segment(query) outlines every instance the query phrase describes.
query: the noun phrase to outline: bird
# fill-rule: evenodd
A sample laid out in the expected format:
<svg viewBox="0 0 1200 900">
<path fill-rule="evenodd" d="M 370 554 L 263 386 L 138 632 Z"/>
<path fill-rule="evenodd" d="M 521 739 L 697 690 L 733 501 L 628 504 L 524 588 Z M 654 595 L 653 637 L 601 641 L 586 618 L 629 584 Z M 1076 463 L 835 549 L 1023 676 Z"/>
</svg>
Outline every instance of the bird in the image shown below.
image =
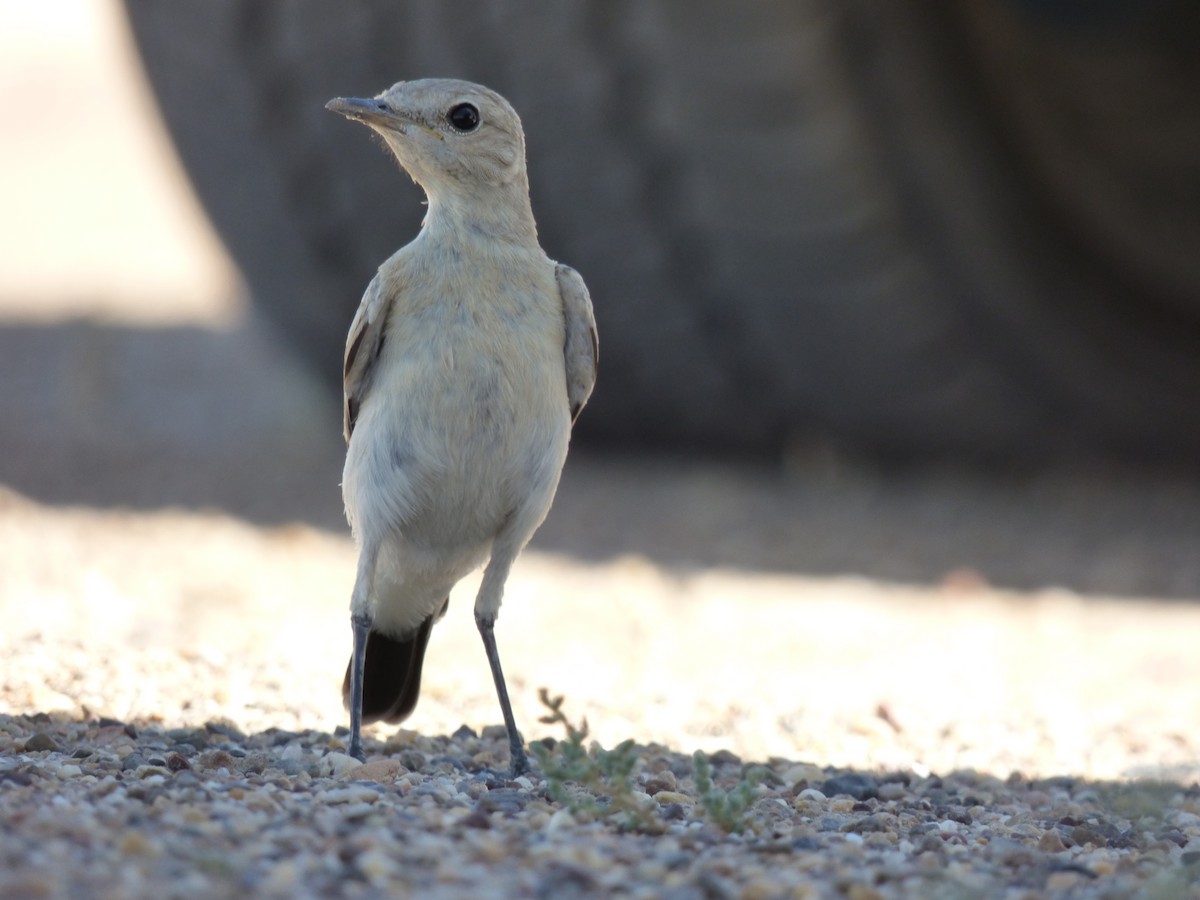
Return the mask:
<svg viewBox="0 0 1200 900">
<path fill-rule="evenodd" d="M 350 604 L 353 647 L 342 688 L 350 719 L 350 755 L 363 761 L 362 723 L 377 721 L 400 723 L 412 713 L 418 701 L 424 658 L 433 625 L 447 612 L 451 588 L 470 571 L 485 568 L 473 607 L 507 734 L 513 778 L 530 770 L 513 714 L 493 631 L 511 567 L 552 507 L 574 424 L 595 386 L 599 348 L 591 297 L 580 274 L 549 258 L 540 245 L 530 201 L 523 126 L 511 103 L 486 86 L 455 79 L 426 78 L 399 82 L 372 98 L 338 97 L 325 108 L 372 129 L 425 194 L 427 210 L 417 236 L 380 265 L 352 319 L 343 360 L 343 429 L 347 447 L 342 483 L 345 510 L 359 555 Z"/>
</svg>

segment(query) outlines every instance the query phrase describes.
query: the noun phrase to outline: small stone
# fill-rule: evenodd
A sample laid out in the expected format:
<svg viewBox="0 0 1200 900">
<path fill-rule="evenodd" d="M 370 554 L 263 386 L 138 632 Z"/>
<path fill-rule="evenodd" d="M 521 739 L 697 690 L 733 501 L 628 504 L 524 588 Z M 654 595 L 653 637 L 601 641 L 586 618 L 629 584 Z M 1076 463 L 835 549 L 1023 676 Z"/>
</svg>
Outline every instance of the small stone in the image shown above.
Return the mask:
<svg viewBox="0 0 1200 900">
<path fill-rule="evenodd" d="M 383 882 L 396 874 L 399 870 L 399 865 L 389 854 L 378 848 L 372 848 L 359 855 L 355 861 L 356 868 L 371 881 L 375 883 Z"/>
<path fill-rule="evenodd" d="M 154 852 L 154 848 L 143 833 L 138 831 L 130 831 L 121 837 L 117 844 L 118 851 L 124 855 L 141 856 L 150 854 Z"/>
<path fill-rule="evenodd" d="M 350 767 L 337 776 L 341 778 L 353 778 L 354 780 L 369 781 L 386 784 L 393 783 L 398 775 L 404 773 L 405 767 L 398 760 L 385 758 L 373 760 L 367 763 L 354 767 Z"/>
<path fill-rule="evenodd" d="M 244 774 L 261 774 L 270 763 L 270 759 L 267 753 L 260 751 L 249 753 L 249 754 L 235 765 L 238 771 Z"/>
<path fill-rule="evenodd" d="M 353 785 L 326 790 L 315 797 L 322 802 L 333 805 L 346 804 L 368 804 L 376 802 L 380 797 L 376 789 L 370 788 L 365 785 Z"/>
<path fill-rule="evenodd" d="M 741 765 L 742 761 L 740 757 L 728 750 L 722 749 L 709 756 L 708 760 L 712 766 L 737 765 Z"/>
<path fill-rule="evenodd" d="M 1096 829 L 1085 824 L 1081 824 L 1074 827 L 1071 832 L 1071 840 L 1077 845 L 1082 846 L 1090 844 L 1097 848 L 1104 848 L 1107 844 L 1107 839 L 1101 832 Z"/>
<path fill-rule="evenodd" d="M 839 794 L 845 794 L 859 801 L 878 796 L 878 785 L 873 777 L 857 773 L 849 773 L 844 775 L 834 776 L 824 781 L 820 788 L 826 796 L 835 796 Z"/>
<path fill-rule="evenodd" d="M 486 811 L 477 806 L 474 810 L 459 820 L 459 826 L 484 830 L 491 828 L 491 821 Z"/>
<path fill-rule="evenodd" d="M 1039 853 L 1033 848 L 1021 842 L 1007 838 L 995 837 L 987 844 L 987 853 L 1002 863 L 1014 867 L 1024 867 L 1036 864 L 1040 857 Z"/>
<path fill-rule="evenodd" d="M 680 803 L 671 803 L 664 805 L 660 811 L 660 817 L 666 821 L 678 821 L 686 818 L 686 811 L 684 805 Z"/>
<path fill-rule="evenodd" d="M 139 754 L 135 752 L 131 752 L 122 759 L 121 766 L 121 771 L 134 771 L 146 765 L 146 760 Z"/>
<path fill-rule="evenodd" d="M 300 866 L 296 860 L 287 859 L 279 862 L 271 868 L 267 876 L 260 884 L 260 888 L 265 895 L 287 896 L 298 893 L 297 888 L 300 883 Z"/>
<path fill-rule="evenodd" d="M 60 778 L 67 778 L 76 777 L 82 774 L 82 769 L 80 766 L 73 764 L 65 764 L 58 768 L 57 773 Z"/>
<path fill-rule="evenodd" d="M 482 796 L 480 802 L 489 809 L 509 813 L 518 813 L 529 803 L 532 798 L 530 794 L 524 791 L 506 788 L 496 788 Z M 418 793 L 423 789 L 419 788 L 413 793 Z"/>
<path fill-rule="evenodd" d="M 1071 870 L 1054 872 L 1046 879 L 1045 888 L 1046 893 L 1063 894 L 1071 890 L 1085 881 L 1087 876 L 1080 872 Z"/>
<path fill-rule="evenodd" d="M 340 777 L 353 770 L 361 767 L 365 764 L 349 755 L 334 751 L 327 754 L 321 759 L 321 769 L 324 774 Z"/>
<path fill-rule="evenodd" d="M 178 773 L 182 771 L 191 769 L 191 765 L 185 757 L 178 753 L 171 753 L 166 760 L 166 766 L 169 771 Z"/>
<path fill-rule="evenodd" d="M 576 820 L 568 809 L 563 808 L 556 811 L 550 818 L 544 830 L 548 833 L 554 833 L 570 827 L 576 824 Z"/>
<path fill-rule="evenodd" d="M 58 751 L 60 748 L 56 741 L 49 734 L 42 732 L 37 732 L 25 741 L 23 748 L 24 752 Z"/>
<path fill-rule="evenodd" d="M 398 755 L 397 759 L 404 767 L 410 771 L 422 771 L 426 764 L 426 756 L 421 751 L 413 749 L 408 749 L 403 751 Z"/>
<path fill-rule="evenodd" d="M 213 770 L 223 768 L 231 772 L 236 768 L 236 760 L 231 754 L 223 750 L 210 750 L 200 754 L 197 763 L 197 767 L 203 770 Z"/>
<path fill-rule="evenodd" d="M 645 791 L 648 795 L 653 796 L 661 792 L 672 792 L 676 790 L 677 784 L 677 779 L 673 772 L 668 769 L 646 779 L 644 787 Z"/>
<path fill-rule="evenodd" d="M 278 761 L 274 767 L 286 776 L 295 776 L 307 770 L 308 766 L 306 762 L 300 758 L 283 758 Z"/>
<path fill-rule="evenodd" d="M 807 763 L 802 763 L 790 767 L 783 772 L 782 777 L 783 781 L 789 785 L 818 783 L 826 779 L 825 773 L 820 767 Z"/>
<path fill-rule="evenodd" d="M 857 820 L 843 827 L 842 831 L 853 834 L 861 834 L 873 832 L 886 832 L 890 830 L 892 825 L 890 817 L 882 815 L 870 815 Z"/>
<path fill-rule="evenodd" d="M 485 740 L 497 741 L 502 740 L 506 741 L 508 736 L 505 725 L 489 725 L 484 727 L 479 735 Z"/>
<path fill-rule="evenodd" d="M 946 845 L 944 840 L 939 836 L 941 832 L 927 834 L 923 837 L 918 847 L 921 853 L 944 853 Z"/>
<path fill-rule="evenodd" d="M 694 799 L 682 793 L 668 790 L 662 790 L 651 795 L 657 804 L 664 805 L 674 803 L 692 805 L 695 803 Z"/>
<path fill-rule="evenodd" d="M 1157 834 L 1156 839 L 1168 841 L 1182 847 L 1186 846 L 1189 842 L 1189 838 L 1177 829 L 1168 829 Z"/>
<path fill-rule="evenodd" d="M 887 782 L 879 786 L 878 793 L 879 799 L 886 802 L 892 802 L 901 800 L 907 795 L 908 791 L 906 787 L 902 783 L 896 782 Z"/>
<path fill-rule="evenodd" d="M 101 798 L 107 796 L 117 790 L 118 783 L 115 777 L 111 775 L 107 775 L 95 785 L 91 792 L 91 796 L 95 798 Z"/>
<path fill-rule="evenodd" d="M 220 735 L 236 742 L 243 742 L 245 739 L 245 735 L 235 727 L 217 722 L 210 722 L 205 725 L 205 731 L 209 733 Z"/>
<path fill-rule="evenodd" d="M 1067 849 L 1059 834 L 1055 830 L 1051 830 L 1044 833 L 1038 842 L 1037 846 L 1040 851 L 1047 853 L 1060 853 Z"/>
</svg>

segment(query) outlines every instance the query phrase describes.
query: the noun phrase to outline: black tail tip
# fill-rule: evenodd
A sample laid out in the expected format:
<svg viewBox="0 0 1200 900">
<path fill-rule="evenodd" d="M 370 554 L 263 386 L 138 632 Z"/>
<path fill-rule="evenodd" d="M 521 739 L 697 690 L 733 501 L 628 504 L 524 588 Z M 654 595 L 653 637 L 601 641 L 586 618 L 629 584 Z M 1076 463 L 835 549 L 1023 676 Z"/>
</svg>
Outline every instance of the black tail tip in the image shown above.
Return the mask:
<svg viewBox="0 0 1200 900">
<path fill-rule="evenodd" d="M 369 632 L 365 654 L 362 719 L 364 723 L 382 721 L 392 724 L 398 724 L 410 716 L 418 703 L 424 656 L 434 620 L 431 616 L 412 634 L 398 639 L 373 630 Z M 349 709 L 353 658 L 347 666 L 342 688 L 344 706 Z"/>
</svg>

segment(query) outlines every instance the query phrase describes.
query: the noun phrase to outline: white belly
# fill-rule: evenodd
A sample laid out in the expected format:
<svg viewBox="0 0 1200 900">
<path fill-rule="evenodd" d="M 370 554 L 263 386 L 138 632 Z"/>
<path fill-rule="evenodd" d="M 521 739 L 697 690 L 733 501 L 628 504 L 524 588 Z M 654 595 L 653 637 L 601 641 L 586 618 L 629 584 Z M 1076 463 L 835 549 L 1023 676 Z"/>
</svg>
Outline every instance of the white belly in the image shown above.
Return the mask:
<svg viewBox="0 0 1200 900">
<path fill-rule="evenodd" d="M 566 453 L 570 424 L 561 350 L 548 341 L 529 341 L 514 354 L 500 355 L 493 330 L 475 328 L 459 335 L 448 329 L 420 344 L 389 335 L 349 444 L 343 479 L 343 494 L 348 517 L 359 543 L 379 541 L 380 551 L 372 599 L 373 613 L 378 629 L 395 632 L 407 631 L 435 612 L 455 582 L 487 560 L 495 533 L 527 502 L 544 504 L 525 540 L 541 521 L 549 507 Z"/>
</svg>

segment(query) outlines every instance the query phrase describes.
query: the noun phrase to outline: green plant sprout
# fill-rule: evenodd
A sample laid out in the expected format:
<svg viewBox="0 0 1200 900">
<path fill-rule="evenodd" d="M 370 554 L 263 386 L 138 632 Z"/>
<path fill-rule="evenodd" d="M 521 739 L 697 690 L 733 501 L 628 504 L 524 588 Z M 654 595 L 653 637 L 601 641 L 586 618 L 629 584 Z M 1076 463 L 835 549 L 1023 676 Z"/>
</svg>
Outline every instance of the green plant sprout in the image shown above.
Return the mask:
<svg viewBox="0 0 1200 900">
<path fill-rule="evenodd" d="M 577 726 L 563 712 L 564 696 L 551 697 L 546 688 L 539 691 L 539 699 L 549 712 L 538 720 L 546 725 L 562 725 L 567 738 L 556 743 L 553 750 L 541 743 L 534 743 L 531 748 L 546 778 L 546 793 L 551 800 L 564 806 L 573 814 L 591 819 L 615 819 L 623 829 L 660 834 L 665 828 L 665 823 L 657 813 L 657 805 L 643 796 L 635 781 L 634 771 L 639 761 L 638 747 L 633 740 L 627 740 L 608 751 L 594 741 L 588 743 L 589 729 L 586 718 Z M 767 775 L 766 768 L 754 767 L 745 771 L 738 783 L 726 791 L 713 782 L 711 763 L 701 751 L 692 756 L 693 777 L 696 788 L 696 802 L 707 820 L 727 833 L 742 833 L 750 824 L 746 814 L 758 796 L 758 787 Z"/>
<path fill-rule="evenodd" d="M 566 740 L 557 742 L 554 753 L 542 743 L 534 743 L 531 748 L 541 766 L 547 781 L 547 796 L 565 806 L 574 814 L 596 819 L 615 818 L 625 830 L 662 831 L 662 823 L 657 815 L 654 803 L 638 795 L 633 773 L 639 759 L 636 743 L 632 739 L 624 741 L 611 750 L 606 750 L 594 741 L 586 746 L 589 730 L 586 718 L 576 727 L 562 711 L 564 696 L 551 697 L 545 688 L 540 688 L 539 699 L 549 712 L 538 720 L 547 725 L 562 725 L 567 735 Z M 609 798 L 607 804 L 596 798 L 604 796 Z M 569 789 L 568 784 L 577 785 L 577 790 Z"/>
<path fill-rule="evenodd" d="M 764 780 L 767 771 L 760 767 L 748 769 L 737 784 L 727 791 L 717 787 L 712 779 L 711 763 L 702 751 L 696 751 L 692 758 L 694 780 L 699 801 L 707 819 L 727 833 L 742 833 L 748 824 L 746 814 L 756 797 L 758 785 Z"/>
</svg>

